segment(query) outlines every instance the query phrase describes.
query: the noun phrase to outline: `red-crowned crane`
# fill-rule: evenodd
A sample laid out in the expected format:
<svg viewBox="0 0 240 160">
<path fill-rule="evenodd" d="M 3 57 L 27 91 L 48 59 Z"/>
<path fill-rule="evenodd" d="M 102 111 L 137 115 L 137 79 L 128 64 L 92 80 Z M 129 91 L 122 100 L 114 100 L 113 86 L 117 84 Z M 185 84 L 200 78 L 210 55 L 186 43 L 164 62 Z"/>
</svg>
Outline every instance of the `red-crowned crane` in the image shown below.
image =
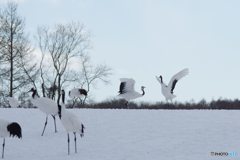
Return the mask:
<svg viewBox="0 0 240 160">
<path fill-rule="evenodd" d="M 76 134 L 78 133 L 82 138 L 84 135 L 84 131 L 85 127 L 84 126 L 79 120 L 77 116 L 71 112 L 70 112 L 67 110 L 66 110 L 64 102 L 65 102 L 65 92 L 66 91 L 62 90 L 62 104 L 58 105 L 58 114 L 61 121 L 67 133 L 68 151 L 68 156 L 70 153 L 70 139 L 69 134 L 71 131 L 74 135 L 75 149 L 75 153 L 77 153 L 77 139 Z"/>
<path fill-rule="evenodd" d="M 141 86 L 142 93 L 136 92 L 134 88 L 135 82 L 135 80 L 130 78 L 121 78 L 120 81 L 121 81 L 119 89 L 119 94 L 118 96 L 126 100 L 126 101 L 125 105 L 127 106 L 129 101 L 143 96 L 145 95 L 144 86 Z"/>
<path fill-rule="evenodd" d="M 43 130 L 41 135 L 42 137 L 45 131 L 46 126 L 47 126 L 48 117 L 50 114 L 53 118 L 54 119 L 55 133 L 57 132 L 56 124 L 56 120 L 55 116 L 58 115 L 58 107 L 57 103 L 53 100 L 49 98 L 43 97 L 38 97 L 37 92 L 37 90 L 33 88 L 29 91 L 32 92 L 32 98 L 31 100 L 32 104 L 38 108 L 39 108 L 39 110 L 46 114 L 46 119 L 45 121 Z"/>
<path fill-rule="evenodd" d="M 174 75 L 169 82 L 167 86 L 163 81 L 163 79 L 161 75 L 158 78 L 156 75 L 156 78 L 161 85 L 161 89 L 162 93 L 166 100 L 167 102 L 168 100 L 173 101 L 171 100 L 177 96 L 173 94 L 173 90 L 175 89 L 176 84 L 180 79 L 189 74 L 189 69 L 187 68 L 184 69 Z"/>
</svg>

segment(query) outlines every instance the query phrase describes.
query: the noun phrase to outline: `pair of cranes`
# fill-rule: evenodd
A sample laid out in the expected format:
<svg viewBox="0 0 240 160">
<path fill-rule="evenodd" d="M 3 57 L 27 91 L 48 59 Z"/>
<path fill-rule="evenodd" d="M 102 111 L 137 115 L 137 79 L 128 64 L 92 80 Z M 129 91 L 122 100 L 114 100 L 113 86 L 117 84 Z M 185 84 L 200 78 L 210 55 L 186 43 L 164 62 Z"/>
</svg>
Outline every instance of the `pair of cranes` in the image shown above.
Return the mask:
<svg viewBox="0 0 240 160">
<path fill-rule="evenodd" d="M 37 90 L 33 88 L 29 91 L 32 92 L 32 101 L 33 105 L 38 107 L 42 112 L 46 114 L 46 121 L 45 121 L 43 130 L 41 135 L 43 136 L 47 123 L 48 119 L 49 114 L 50 115 L 52 116 L 54 120 L 55 132 L 57 132 L 56 125 L 56 120 L 55 116 L 57 116 L 58 115 L 64 127 L 67 132 L 68 138 L 67 140 L 68 144 L 68 156 L 70 153 L 70 139 L 69 134 L 71 131 L 74 135 L 75 149 L 75 153 L 77 153 L 77 140 L 76 133 L 80 134 L 81 137 L 85 136 L 84 135 L 85 126 L 80 122 L 76 115 L 72 113 L 65 109 L 65 92 L 63 89 L 61 92 L 62 103 L 61 104 L 57 104 L 54 100 L 44 97 L 38 97 L 37 94 Z M 83 95 L 87 96 L 87 94 L 86 90 L 82 89 L 74 89 L 69 92 L 69 96 L 74 98 Z"/>
<path fill-rule="evenodd" d="M 119 89 L 119 97 L 120 97 L 126 100 L 126 101 L 125 105 L 127 106 L 129 101 L 143 96 L 145 95 L 144 86 L 141 87 L 142 93 L 136 92 L 134 88 L 135 82 L 135 80 L 134 79 L 126 78 L 121 78 L 120 81 L 121 81 Z M 180 79 L 189 74 L 189 69 L 187 68 L 185 68 L 174 75 L 169 82 L 167 86 L 163 81 L 163 78 L 160 74 L 159 78 L 157 75 L 156 77 L 157 81 L 161 84 L 161 89 L 162 93 L 166 100 L 166 101 L 170 100 L 171 101 L 177 96 L 173 94 L 173 90 L 174 90 L 177 83 Z"/>
<path fill-rule="evenodd" d="M 32 97 L 31 101 L 33 105 L 39 108 L 39 110 L 46 114 L 46 118 L 43 130 L 41 135 L 43 136 L 47 123 L 48 119 L 49 114 L 50 115 L 52 116 L 54 120 L 55 132 L 57 132 L 56 123 L 56 118 L 54 118 L 58 115 L 60 118 L 59 111 L 59 107 L 55 101 L 49 98 L 43 97 L 39 97 L 37 94 L 37 90 L 33 88 L 29 91 L 32 92 Z M 83 89 L 82 89 L 75 88 L 70 91 L 69 92 L 69 96 L 72 98 L 74 98 L 82 96 L 82 95 L 87 96 L 87 91 Z M 62 96 L 61 94 L 62 99 L 62 103 L 61 106 L 64 106 L 64 107 L 61 108 L 62 110 L 65 106 L 65 91 L 63 89 L 62 92 Z M 65 128 L 65 125 L 64 126 Z"/>
</svg>

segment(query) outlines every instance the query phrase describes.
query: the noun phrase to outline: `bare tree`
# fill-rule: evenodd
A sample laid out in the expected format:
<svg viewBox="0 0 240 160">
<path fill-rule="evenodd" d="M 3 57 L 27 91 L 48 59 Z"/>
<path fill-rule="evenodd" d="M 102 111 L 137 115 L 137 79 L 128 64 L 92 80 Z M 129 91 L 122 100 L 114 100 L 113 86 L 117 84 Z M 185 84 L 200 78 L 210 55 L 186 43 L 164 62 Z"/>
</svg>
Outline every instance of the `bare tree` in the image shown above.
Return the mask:
<svg viewBox="0 0 240 160">
<path fill-rule="evenodd" d="M 89 46 L 89 35 L 85 30 L 84 26 L 79 23 L 70 23 L 68 24 L 64 24 L 66 25 L 60 24 L 56 25 L 55 28 L 51 29 L 51 30 L 45 27 L 38 28 L 38 40 L 41 50 L 44 54 L 48 53 L 50 55 L 54 69 L 55 75 L 53 78 L 53 84 L 58 86 L 57 90 L 58 94 L 58 98 L 57 101 L 59 105 L 60 100 L 61 88 L 62 84 L 65 80 L 64 81 L 63 77 L 70 63 L 70 60 L 75 57 L 80 56 L 83 52 L 87 50 Z"/>
<path fill-rule="evenodd" d="M 25 48 L 22 49 L 20 53 L 20 61 L 16 63 L 20 66 L 23 71 L 24 75 L 23 73 L 24 79 L 24 83 L 23 81 L 24 86 L 29 86 L 28 89 L 32 84 L 36 89 L 37 83 L 37 78 L 39 74 L 39 69 L 37 67 L 37 63 L 35 62 L 33 62 L 34 56 L 33 54 L 23 54 L 26 53 L 31 53 L 32 51 L 31 47 L 26 47 L 27 45 L 26 43 Z"/>
<path fill-rule="evenodd" d="M 12 97 L 15 92 L 19 91 L 19 89 L 26 85 L 29 81 L 29 79 L 33 79 L 32 74 L 36 65 L 30 65 L 31 62 L 27 60 L 27 56 L 28 57 L 32 50 L 29 44 L 27 37 L 24 32 L 25 23 L 23 19 L 17 13 L 17 7 L 18 7 L 16 3 L 10 2 L 4 9 L 0 10 L 0 47 L 1 75 L 5 84 L 10 87 L 6 87 L 5 90 L 8 90 L 8 95 Z"/>
<path fill-rule="evenodd" d="M 109 84 L 110 82 L 108 78 L 112 75 L 112 69 L 106 65 L 92 65 L 89 56 L 85 54 L 82 54 L 81 57 L 81 66 L 82 68 L 81 73 L 80 75 L 82 76 L 81 87 L 86 89 L 88 93 L 88 95 L 83 98 L 80 98 L 80 102 L 81 104 L 85 104 L 87 99 L 88 99 L 90 94 L 91 88 L 95 83 L 100 81 L 106 83 L 104 84 Z"/>
</svg>

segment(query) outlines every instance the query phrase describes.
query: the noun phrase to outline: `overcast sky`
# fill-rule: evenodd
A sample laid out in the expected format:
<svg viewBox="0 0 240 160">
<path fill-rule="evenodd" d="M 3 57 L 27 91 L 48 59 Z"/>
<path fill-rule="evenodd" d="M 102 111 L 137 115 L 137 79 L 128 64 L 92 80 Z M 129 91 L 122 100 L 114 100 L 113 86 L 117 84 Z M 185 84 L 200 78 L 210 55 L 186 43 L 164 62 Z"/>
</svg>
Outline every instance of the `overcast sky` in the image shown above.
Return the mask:
<svg viewBox="0 0 240 160">
<path fill-rule="evenodd" d="M 100 84 L 95 88 L 94 97 L 98 101 L 114 97 L 117 93 L 119 88 L 119 78 L 124 77 L 134 78 L 136 81 L 136 90 L 140 90 L 141 85 L 146 86 L 146 95 L 137 101 L 148 101 L 152 102 L 165 100 L 161 93 L 160 84 L 155 80 L 155 75 L 162 75 L 165 82 L 168 83 L 172 75 L 184 68 L 188 67 L 191 73 L 179 82 L 175 88 L 176 100 L 181 102 L 194 100 L 197 101 L 204 99 L 208 100 L 220 98 L 229 98 L 234 99 L 240 97 L 240 23 L 239 19 L 240 15 L 240 0 L 203 0 L 199 1 L 195 0 L 88 0 L 19 0 L 19 14 L 26 19 L 26 29 L 31 37 L 35 34 L 38 26 L 45 25 L 52 26 L 57 23 L 64 23 L 74 21 L 79 21 L 84 24 L 91 33 L 91 37 L 93 49 L 89 52 L 94 63 L 103 63 L 108 65 L 113 68 L 114 75 L 111 78 L 111 84 L 107 86 Z M 6 1 L 0 0 L 2 6 Z"/>
</svg>

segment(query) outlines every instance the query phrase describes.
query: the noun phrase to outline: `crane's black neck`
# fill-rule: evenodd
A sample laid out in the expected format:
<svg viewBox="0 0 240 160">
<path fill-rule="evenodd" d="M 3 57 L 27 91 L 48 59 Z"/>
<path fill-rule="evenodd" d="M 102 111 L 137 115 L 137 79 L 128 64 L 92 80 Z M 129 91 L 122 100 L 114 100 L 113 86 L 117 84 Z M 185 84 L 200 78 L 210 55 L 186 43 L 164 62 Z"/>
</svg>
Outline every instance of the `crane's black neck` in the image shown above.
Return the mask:
<svg viewBox="0 0 240 160">
<path fill-rule="evenodd" d="M 62 117 L 62 106 L 60 105 L 58 105 L 58 113 L 60 120 Z"/>
<path fill-rule="evenodd" d="M 65 92 L 66 91 L 62 90 L 62 103 L 65 104 Z"/>
<path fill-rule="evenodd" d="M 142 92 L 142 96 L 146 94 L 145 93 L 144 88 L 141 88 Z"/>
<path fill-rule="evenodd" d="M 160 78 L 160 82 L 163 83 L 163 79 L 161 75 L 159 78 Z"/>
</svg>

